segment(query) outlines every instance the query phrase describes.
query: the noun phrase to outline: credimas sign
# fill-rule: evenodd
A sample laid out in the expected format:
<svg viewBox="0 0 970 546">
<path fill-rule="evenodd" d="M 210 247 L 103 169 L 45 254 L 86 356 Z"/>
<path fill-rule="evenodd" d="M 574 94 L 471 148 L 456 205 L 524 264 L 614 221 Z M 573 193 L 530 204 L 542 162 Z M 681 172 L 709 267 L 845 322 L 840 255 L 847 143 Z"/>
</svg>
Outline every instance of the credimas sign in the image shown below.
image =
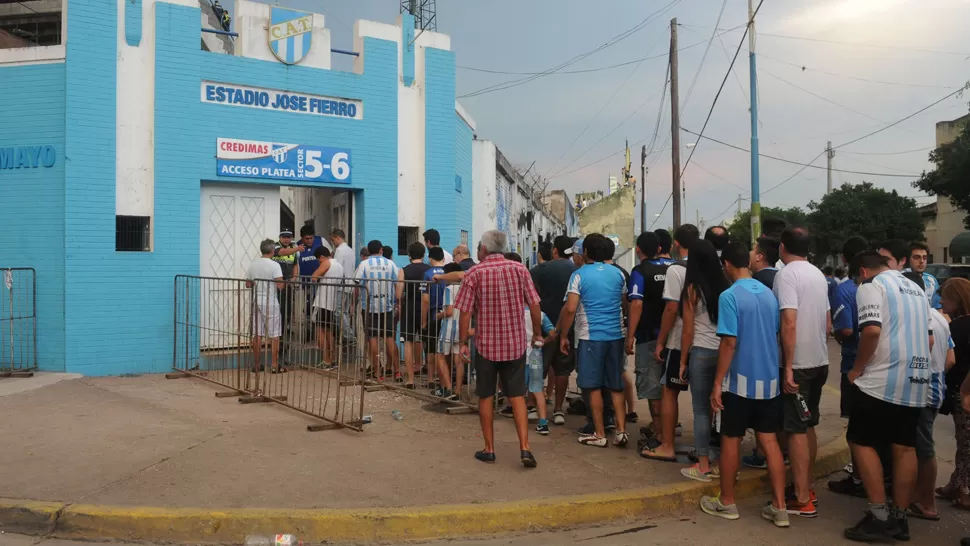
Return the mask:
<svg viewBox="0 0 970 546">
<path fill-rule="evenodd" d="M 278 111 L 287 111 L 305 114 L 356 119 L 363 119 L 363 106 L 361 101 L 323 96 L 293 93 L 285 91 L 203 81 L 201 85 L 201 102 Z"/>
<path fill-rule="evenodd" d="M 217 172 L 219 176 L 283 180 L 312 183 L 351 184 L 351 151 L 347 149 L 307 145 L 218 138 L 217 143 Z"/>
</svg>

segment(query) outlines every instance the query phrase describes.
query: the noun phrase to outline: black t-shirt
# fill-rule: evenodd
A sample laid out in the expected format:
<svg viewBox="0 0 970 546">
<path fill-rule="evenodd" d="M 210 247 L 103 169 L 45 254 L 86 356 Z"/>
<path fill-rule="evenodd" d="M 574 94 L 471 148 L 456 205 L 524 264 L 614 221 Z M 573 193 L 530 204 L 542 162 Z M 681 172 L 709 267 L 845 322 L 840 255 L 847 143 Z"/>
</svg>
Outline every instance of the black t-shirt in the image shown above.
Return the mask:
<svg viewBox="0 0 970 546">
<path fill-rule="evenodd" d="M 638 342 L 652 341 L 657 339 L 661 325 L 665 304 L 663 294 L 667 268 L 675 262 L 668 258 L 659 258 L 654 260 L 643 260 L 635 269 L 643 280 L 644 285 L 643 294 L 643 305 L 640 319 L 637 330 L 637 338 Z"/>
<path fill-rule="evenodd" d="M 773 285 L 775 277 L 778 272 L 777 268 L 765 268 L 751 275 L 753 278 L 759 281 L 770 289 L 773 289 Z"/>
<path fill-rule="evenodd" d="M 406 282 L 403 298 L 404 305 L 411 309 L 415 308 L 420 310 L 422 297 L 420 286 L 417 282 Z M 425 273 L 432 267 L 428 264 L 422 262 L 418 263 L 411 263 L 403 268 L 405 281 L 423 281 Z"/>
<path fill-rule="evenodd" d="M 954 393 L 959 392 L 960 388 L 970 369 L 970 314 L 953 319 L 950 323 L 951 337 L 954 343 L 955 364 L 946 374 L 946 388 L 948 399 Z"/>
<path fill-rule="evenodd" d="M 463 260 L 458 264 L 462 269 L 463 271 L 467 271 L 473 266 L 477 263 L 471 258 L 467 258 Z"/>
<path fill-rule="evenodd" d="M 558 321 L 559 315 L 564 304 L 564 300 L 570 277 L 575 269 L 570 259 L 557 259 L 535 266 L 531 271 L 532 279 L 540 299 L 540 308 L 554 324 Z"/>
</svg>

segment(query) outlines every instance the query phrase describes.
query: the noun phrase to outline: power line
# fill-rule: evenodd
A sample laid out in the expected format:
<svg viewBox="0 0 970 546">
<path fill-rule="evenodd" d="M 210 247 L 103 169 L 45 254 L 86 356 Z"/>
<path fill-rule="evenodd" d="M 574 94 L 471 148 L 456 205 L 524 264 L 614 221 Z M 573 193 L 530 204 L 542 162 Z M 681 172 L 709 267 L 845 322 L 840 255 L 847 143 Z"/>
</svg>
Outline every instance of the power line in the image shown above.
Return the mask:
<svg viewBox="0 0 970 546">
<path fill-rule="evenodd" d="M 710 37 L 708 41 L 696 72 L 688 88 L 682 109 L 686 109 L 688 103 L 690 99 L 698 79 L 702 71 L 711 46 L 714 39 L 717 35 L 717 29 L 723 16 L 727 4 L 727 0 L 723 0 L 722 5 Z"/>
<path fill-rule="evenodd" d="M 750 188 L 745 188 L 735 183 L 730 181 L 708 169 L 694 160 L 694 165 L 723 182 L 728 184 L 745 192 L 750 191 Z"/>
<path fill-rule="evenodd" d="M 545 177 L 552 171 L 572 148 L 579 139 L 583 136 L 593 123 L 603 112 L 611 104 L 613 100 L 627 84 L 642 64 L 642 61 L 633 68 L 620 86 L 615 89 L 606 102 L 599 110 L 589 121 L 583 129 L 573 140 L 545 173 Z M 622 121 L 620 125 L 624 123 L 644 106 L 645 102 L 639 108 Z M 648 51 L 648 53 L 654 49 L 660 42 L 660 38 L 664 37 L 658 34 L 659 38 Z M 586 152 L 573 159 L 573 162 L 586 153 Z M 606 135 L 608 136 L 620 126 L 615 129 Z M 593 146 L 597 144 L 607 137 L 604 137 Z"/>
<path fill-rule="evenodd" d="M 893 152 L 862 152 L 846 151 L 842 151 L 843 154 L 864 155 L 886 156 L 895 155 L 900 155 L 930 150 L 934 149 L 934 147 L 924 147 L 922 148 Z"/>
<path fill-rule="evenodd" d="M 900 177 L 913 178 L 909 175 L 888 173 L 868 172 L 857 171 L 841 169 L 832 169 L 833 172 L 837 172 L 873 176 Z M 701 138 L 709 140 L 740 151 L 750 153 L 750 150 L 742 147 L 731 144 L 725 142 L 711 137 L 698 134 L 685 128 L 681 128 L 683 131 Z M 827 169 L 827 167 L 811 165 L 766 154 L 759 153 L 758 156 L 790 164 L 821 169 Z M 823 151 L 816 158 L 822 156 Z"/>
<path fill-rule="evenodd" d="M 659 16 L 673 8 L 681 0 L 672 0 L 667 6 L 649 15 L 635 26 L 611 38 L 603 44 L 589 51 L 576 56 L 569 60 L 545 71 L 522 79 L 499 83 L 462 95 L 456 98 L 468 98 L 491 92 L 503 90 L 523 85 L 543 76 L 554 73 L 608 47 L 612 46 L 642 29 L 654 18 Z"/>
<path fill-rule="evenodd" d="M 733 68 L 739 53 L 742 48 L 750 26 L 750 24 L 746 26 L 743 34 L 730 65 L 719 87 L 700 132 L 697 136 L 702 137 L 712 115 L 718 99 L 729 76 Z M 681 178 L 689 164 L 698 146 L 695 144 L 690 153 L 684 165 L 681 169 Z M 760 0 L 751 17 L 752 21 L 756 16 L 762 5 L 764 0 Z"/>
<path fill-rule="evenodd" d="M 913 117 L 955 95 L 964 91 L 968 86 L 963 86 L 929 105 L 903 118 L 884 127 L 848 142 L 833 147 L 833 149 L 844 147 L 879 133 L 896 125 Z"/>
<path fill-rule="evenodd" d="M 653 222 L 649 225 L 648 231 L 651 230 L 665 210 L 671 199 L 673 194 L 671 192 L 668 197 L 663 206 L 661 210 L 656 216 Z"/>
<path fill-rule="evenodd" d="M 812 71 L 832 76 L 871 83 L 919 88 L 948 89 L 953 89 L 953 86 L 946 86 L 922 84 L 911 83 L 880 80 L 849 75 L 813 68 L 800 64 L 787 61 L 758 52 L 758 57 L 763 57 L 776 62 L 800 69 L 802 71 Z"/>
<path fill-rule="evenodd" d="M 815 165 L 810 165 L 813 163 L 827 151 L 824 150 L 821 152 L 807 164 L 803 164 L 801 168 L 793 174 L 783 181 L 762 192 L 761 191 L 762 195 L 766 194 L 782 186 L 799 175 L 807 168 Z"/>
</svg>

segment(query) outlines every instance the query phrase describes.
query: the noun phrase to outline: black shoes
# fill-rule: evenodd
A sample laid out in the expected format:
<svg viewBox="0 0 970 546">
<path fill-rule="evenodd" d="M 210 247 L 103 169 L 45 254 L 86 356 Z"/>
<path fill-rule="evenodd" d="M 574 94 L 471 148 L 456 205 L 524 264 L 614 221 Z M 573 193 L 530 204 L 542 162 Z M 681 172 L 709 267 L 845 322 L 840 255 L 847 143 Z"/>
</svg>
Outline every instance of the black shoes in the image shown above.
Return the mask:
<svg viewBox="0 0 970 546">
<path fill-rule="evenodd" d="M 475 453 L 475 458 L 480 461 L 486 463 L 493 463 L 497 460 L 494 452 L 490 453 L 486 452 L 484 451 L 479 451 Z"/>
<path fill-rule="evenodd" d="M 844 532 L 844 536 L 850 540 L 862 542 L 892 542 L 894 538 L 902 533 L 897 520 L 891 516 L 887 521 L 882 521 L 876 518 L 871 512 L 867 510 L 863 519 L 853 527 L 847 528 Z M 906 538 L 901 540 L 909 540 L 908 525 L 906 523 Z"/>
<path fill-rule="evenodd" d="M 866 494 L 865 489 L 861 481 L 857 481 L 850 475 L 841 480 L 832 480 L 828 482 L 828 488 L 833 492 L 844 495 L 861 498 L 866 498 Z"/>
<path fill-rule="evenodd" d="M 531 451 L 527 450 L 521 450 L 520 455 L 521 461 L 523 465 L 527 468 L 533 468 L 537 467 L 537 462 Z"/>
</svg>

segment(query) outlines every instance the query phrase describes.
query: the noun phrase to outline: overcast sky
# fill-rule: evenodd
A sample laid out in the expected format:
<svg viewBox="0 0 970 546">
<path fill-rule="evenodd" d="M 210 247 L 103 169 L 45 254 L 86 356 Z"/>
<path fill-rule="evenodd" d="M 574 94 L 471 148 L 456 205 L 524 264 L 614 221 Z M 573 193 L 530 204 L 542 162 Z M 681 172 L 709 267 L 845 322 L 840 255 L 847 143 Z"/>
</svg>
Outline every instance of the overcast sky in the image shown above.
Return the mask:
<svg viewBox="0 0 970 546">
<path fill-rule="evenodd" d="M 666 75 L 671 17 L 679 21 L 681 127 L 699 133 L 743 33 L 748 5 L 742 0 L 726 0 L 719 24 L 720 0 L 603 0 L 595 3 L 587 0 L 437 0 L 438 32 L 450 34 L 458 65 L 458 96 L 529 75 L 488 73 L 468 68 L 517 73 L 541 73 L 595 49 L 650 18 L 644 27 L 561 70 L 582 71 L 656 57 L 604 70 L 542 76 L 507 89 L 458 99 L 476 120 L 478 138 L 491 140 L 516 164 L 536 163 L 538 172 L 551 178 L 550 187 L 574 192 L 607 188 L 608 176 L 621 173 L 624 139 L 629 139 L 634 173 L 639 177 L 640 145 L 651 143 Z M 838 146 L 901 119 L 955 91 L 970 78 L 970 43 L 964 25 L 970 18 L 970 0 L 843 0 L 823 1 L 766 0 L 757 17 L 760 153 L 825 167 L 824 147 L 827 140 Z M 835 172 L 834 183 L 869 181 L 907 196 L 920 195 L 909 183 L 928 165 L 927 153 L 934 143 L 934 123 L 966 114 L 969 97 L 955 96 L 881 133 L 837 150 L 834 165 L 837 169 L 915 176 L 891 177 Z M 747 153 L 682 133 L 682 166 L 692 151 L 685 146 L 697 142 L 693 157 L 683 172 L 687 191 L 684 220 L 694 221 L 698 213 L 708 225 L 732 217 L 739 193 L 750 206 L 750 161 Z M 750 145 L 747 40 L 716 104 L 704 135 L 747 149 Z M 352 49 L 352 21 L 362 18 L 392 23 L 400 8 L 397 1 L 280 0 L 280 4 L 325 14 L 334 47 Z M 771 189 L 802 168 L 763 157 L 760 162 L 763 206 L 803 206 L 825 193 L 826 172 L 808 167 L 781 187 Z M 650 221 L 669 226 L 671 206 L 655 217 L 671 194 L 669 91 L 647 178 L 647 207 Z M 722 29 L 703 57 L 715 25 Z"/>
</svg>

